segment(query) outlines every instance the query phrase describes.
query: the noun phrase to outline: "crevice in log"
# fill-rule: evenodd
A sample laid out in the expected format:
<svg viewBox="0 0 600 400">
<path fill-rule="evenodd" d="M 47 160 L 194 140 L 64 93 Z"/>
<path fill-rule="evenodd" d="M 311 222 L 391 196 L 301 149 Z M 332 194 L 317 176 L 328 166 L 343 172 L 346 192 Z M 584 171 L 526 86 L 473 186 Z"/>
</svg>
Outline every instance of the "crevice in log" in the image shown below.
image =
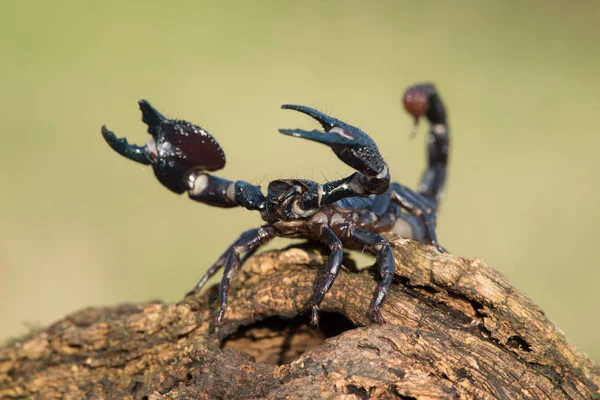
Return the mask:
<svg viewBox="0 0 600 400">
<path fill-rule="evenodd" d="M 531 348 L 529 344 L 521 337 L 517 335 L 514 335 L 508 338 L 507 345 L 510 347 L 522 350 L 523 351 L 530 352 Z"/>
<path fill-rule="evenodd" d="M 346 385 L 346 393 L 348 394 L 352 394 L 358 397 L 359 399 L 364 400 L 369 399 L 370 397 L 369 393 L 365 388 L 353 385 Z"/>
<path fill-rule="evenodd" d="M 317 327 L 312 327 L 307 317 L 301 315 L 291 319 L 276 317 L 268 318 L 250 325 L 241 327 L 235 332 L 221 340 L 221 349 L 234 349 L 251 355 L 256 362 L 278 365 L 288 364 L 299 358 L 304 352 L 322 345 L 326 339 L 337 336 L 356 327 L 353 323 L 344 316 L 338 313 L 325 312 L 321 314 L 321 324 Z"/>
<path fill-rule="evenodd" d="M 514 335 L 508 338 L 505 344 L 501 343 L 485 325 L 484 319 L 487 315 L 483 304 L 475 299 L 470 298 L 459 292 L 450 290 L 441 290 L 433 286 L 412 284 L 409 278 L 402 276 L 396 276 L 394 280 L 403 286 L 406 292 L 420 300 L 442 311 L 452 315 L 455 321 L 466 329 L 473 328 L 481 332 L 481 336 L 499 348 L 503 349 L 508 348 L 512 350 L 520 350 L 526 352 L 531 352 L 531 347 L 525 339 L 518 335 Z M 519 356 L 516 352 L 512 351 L 517 357 Z"/>
</svg>

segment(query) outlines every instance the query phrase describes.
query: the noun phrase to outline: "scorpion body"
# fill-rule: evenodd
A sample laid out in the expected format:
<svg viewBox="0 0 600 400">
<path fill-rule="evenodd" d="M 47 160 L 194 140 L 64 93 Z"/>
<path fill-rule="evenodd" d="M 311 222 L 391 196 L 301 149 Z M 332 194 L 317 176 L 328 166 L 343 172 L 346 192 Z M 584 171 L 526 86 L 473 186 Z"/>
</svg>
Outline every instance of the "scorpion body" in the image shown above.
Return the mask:
<svg viewBox="0 0 600 400">
<path fill-rule="evenodd" d="M 358 249 L 365 248 L 375 255 L 381 277 L 369 309 L 369 317 L 380 324 L 385 322 L 380 309 L 391 284 L 394 271 L 394 256 L 388 241 L 379 234 L 388 232 L 435 246 L 441 253 L 446 251 L 438 242 L 435 231 L 437 209 L 446 180 L 449 140 L 445 109 L 433 85 L 420 83 L 409 88 L 403 97 L 405 108 L 414 117 L 416 126 L 420 117 L 425 116 L 431 124 L 428 139 L 428 164 L 417 191 L 390 180 L 389 168 L 372 139 L 360 129 L 308 107 L 288 104 L 282 107 L 307 114 L 319 122 L 325 131 L 313 131 L 281 129 L 281 133 L 327 144 L 339 159 L 358 171 L 345 178 L 322 184 L 304 179 L 281 179 L 269 182 L 266 197 L 259 187 L 244 181 L 232 181 L 207 173 L 225 167 L 225 154 L 213 137 L 203 129 L 188 122 L 167 119 L 143 99 L 139 102 L 143 117 L 153 138 L 144 146 L 131 145 L 123 138 L 118 138 L 103 125 L 102 134 L 109 145 L 120 154 L 139 163 L 152 165 L 157 179 L 170 190 L 180 194 L 187 191 L 191 199 L 213 206 L 229 208 L 240 206 L 260 212 L 265 225 L 245 232 L 228 248 L 208 270 L 189 294 L 199 291 L 215 273 L 224 267 L 224 274 L 219 288 L 220 308 L 214 322 L 219 325 L 226 311 L 230 281 L 246 259 L 274 237 L 304 238 L 324 243 L 331 250 L 324 269 L 325 275 L 317 282 L 311 301 L 311 323 L 317 326 L 322 300 L 334 282 L 343 261 L 343 248 Z"/>
</svg>

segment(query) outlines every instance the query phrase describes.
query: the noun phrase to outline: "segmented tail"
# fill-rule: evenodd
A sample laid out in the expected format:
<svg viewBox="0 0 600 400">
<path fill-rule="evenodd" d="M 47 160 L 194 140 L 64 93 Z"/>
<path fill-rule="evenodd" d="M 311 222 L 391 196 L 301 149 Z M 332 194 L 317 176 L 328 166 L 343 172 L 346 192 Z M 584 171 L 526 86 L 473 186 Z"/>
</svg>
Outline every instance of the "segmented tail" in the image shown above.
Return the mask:
<svg viewBox="0 0 600 400">
<path fill-rule="evenodd" d="M 446 112 L 442 101 L 435 88 L 432 84 L 427 83 L 425 84 L 419 84 L 409 87 L 405 93 L 403 100 L 405 108 L 415 119 L 415 126 L 417 126 L 420 117 L 425 116 L 429 122 L 430 126 L 427 141 L 428 165 L 422 176 L 417 191 L 421 194 L 433 200 L 438 204 L 442 198 L 447 176 L 447 168 L 449 148 L 449 130 L 446 119 Z"/>
</svg>

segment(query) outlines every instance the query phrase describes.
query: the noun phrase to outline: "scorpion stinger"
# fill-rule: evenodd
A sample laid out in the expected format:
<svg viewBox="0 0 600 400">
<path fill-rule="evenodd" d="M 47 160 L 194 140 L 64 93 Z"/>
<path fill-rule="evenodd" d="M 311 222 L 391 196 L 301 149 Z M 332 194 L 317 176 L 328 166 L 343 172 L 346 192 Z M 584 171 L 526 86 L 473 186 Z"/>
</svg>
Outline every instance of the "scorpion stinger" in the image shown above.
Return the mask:
<svg viewBox="0 0 600 400">
<path fill-rule="evenodd" d="M 412 85 L 406 91 L 403 97 L 403 102 L 407 112 L 413 116 L 416 125 L 421 117 L 425 117 L 429 121 L 430 125 L 427 142 L 428 144 L 428 166 L 422 176 L 421 181 L 418 187 L 418 192 L 434 201 L 438 206 L 443 195 L 443 191 L 447 177 L 447 168 L 449 148 L 450 143 L 446 112 L 444 105 L 433 84 L 428 83 Z"/>
</svg>

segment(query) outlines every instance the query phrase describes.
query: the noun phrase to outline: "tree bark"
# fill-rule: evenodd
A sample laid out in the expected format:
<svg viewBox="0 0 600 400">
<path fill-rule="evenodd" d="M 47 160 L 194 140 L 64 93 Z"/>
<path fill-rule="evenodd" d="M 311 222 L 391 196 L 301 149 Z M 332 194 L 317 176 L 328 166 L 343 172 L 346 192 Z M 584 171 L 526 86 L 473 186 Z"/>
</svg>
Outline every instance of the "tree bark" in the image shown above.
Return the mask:
<svg viewBox="0 0 600 400">
<path fill-rule="evenodd" d="M 318 269 L 325 257 L 309 246 L 269 252 L 250 258 L 232 284 L 229 308 L 222 326 L 215 332 L 211 326 L 215 309 L 215 287 L 177 304 L 125 304 L 110 308 L 91 308 L 76 312 L 51 326 L 15 340 L 0 348 L 0 398 L 189 398 L 214 399 L 261 398 L 309 398 L 492 399 L 599 399 L 600 370 L 568 343 L 564 335 L 531 300 L 511 286 L 503 276 L 479 259 L 470 260 L 437 252 L 408 240 L 396 239 L 392 241 L 396 259 L 396 278 L 382 309 L 387 325 L 371 325 L 365 316 L 377 282 L 376 271 L 343 269 L 324 301 L 320 328 L 309 327 L 306 311 Z"/>
</svg>

